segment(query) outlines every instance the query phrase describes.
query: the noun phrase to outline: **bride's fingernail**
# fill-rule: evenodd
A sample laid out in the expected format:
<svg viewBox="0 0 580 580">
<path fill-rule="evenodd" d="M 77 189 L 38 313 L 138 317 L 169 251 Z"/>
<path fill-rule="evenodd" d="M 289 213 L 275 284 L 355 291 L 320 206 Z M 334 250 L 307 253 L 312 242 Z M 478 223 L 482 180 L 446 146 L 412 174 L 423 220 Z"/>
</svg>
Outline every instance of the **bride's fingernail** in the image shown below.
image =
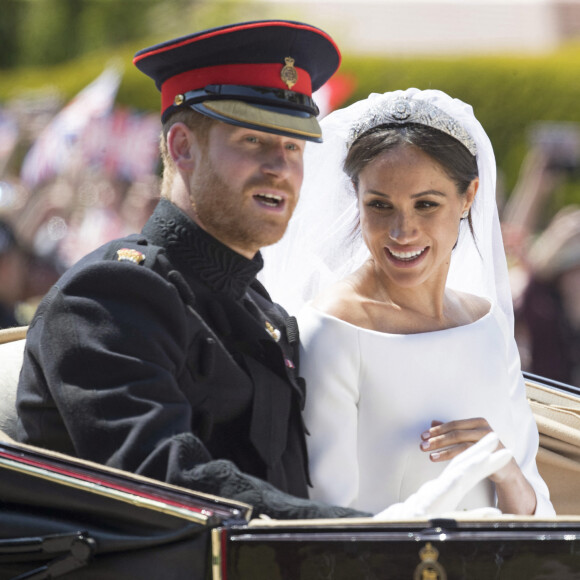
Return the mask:
<svg viewBox="0 0 580 580">
<path fill-rule="evenodd" d="M 435 452 L 434 452 L 430 454 L 430 458 L 434 460 L 437 460 L 439 458 L 440 454 L 441 453 Z"/>
<path fill-rule="evenodd" d="M 430 448 L 430 442 L 428 441 L 425 441 L 421 442 L 421 448 L 424 450 L 426 450 Z"/>
<path fill-rule="evenodd" d="M 430 433 L 429 431 L 425 431 L 421 436 L 422 439 L 429 439 L 430 437 Z"/>
</svg>

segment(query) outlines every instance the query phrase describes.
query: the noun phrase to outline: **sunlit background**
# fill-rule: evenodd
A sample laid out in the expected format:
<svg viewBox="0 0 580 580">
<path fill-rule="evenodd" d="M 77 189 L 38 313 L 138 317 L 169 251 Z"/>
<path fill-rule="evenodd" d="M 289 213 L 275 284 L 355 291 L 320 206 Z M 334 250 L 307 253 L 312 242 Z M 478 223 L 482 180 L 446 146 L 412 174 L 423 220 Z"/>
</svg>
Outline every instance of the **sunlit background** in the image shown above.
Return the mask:
<svg viewBox="0 0 580 580">
<path fill-rule="evenodd" d="M 49 284 L 81 256 L 107 240 L 139 230 L 157 200 L 160 167 L 157 152 L 159 95 L 150 80 L 132 66 L 133 53 L 145 46 L 202 29 L 240 21 L 278 18 L 305 21 L 329 32 L 343 52 L 343 63 L 336 77 L 316 95 L 323 114 L 375 92 L 414 87 L 440 89 L 471 104 L 493 142 L 498 164 L 498 199 L 512 277 L 518 341 L 525 369 L 580 386 L 580 212 L 580 105 L 580 2 L 548 0 L 312 0 L 308 1 L 76 0 L 0 0 L 0 219 L 0 325 L 26 324 Z"/>
</svg>

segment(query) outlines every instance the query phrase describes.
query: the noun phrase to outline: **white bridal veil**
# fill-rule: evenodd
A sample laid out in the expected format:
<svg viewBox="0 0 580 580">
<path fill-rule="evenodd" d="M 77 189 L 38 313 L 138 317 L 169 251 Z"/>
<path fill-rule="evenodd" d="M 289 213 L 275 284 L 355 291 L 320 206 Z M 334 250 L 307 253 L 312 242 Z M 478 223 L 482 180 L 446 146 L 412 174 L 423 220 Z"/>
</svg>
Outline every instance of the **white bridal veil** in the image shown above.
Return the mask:
<svg viewBox="0 0 580 580">
<path fill-rule="evenodd" d="M 360 235 L 353 237 L 353 228 L 357 220 L 357 205 L 354 190 L 342 168 L 351 131 L 364 119 L 366 129 L 386 122 L 380 113 L 402 97 L 412 101 L 421 100 L 431 104 L 431 114 L 417 119 L 410 117 L 406 122 L 420 122 L 438 128 L 438 111 L 442 111 L 460 125 L 454 131 L 464 129 L 475 143 L 480 182 L 479 189 L 471 211 L 474 233 L 472 237 L 466 220 L 462 220 L 458 243 L 453 253 L 447 285 L 455 289 L 486 297 L 499 305 L 513 325 L 513 310 L 506 262 L 496 202 L 496 166 L 492 146 L 483 128 L 474 115 L 472 107 L 437 90 L 412 89 L 376 94 L 330 114 L 321 121 L 324 142 L 320 144 L 307 143 L 305 154 L 305 176 L 299 203 L 285 235 L 280 242 L 262 250 L 265 266 L 260 277 L 273 299 L 295 315 L 302 305 L 324 288 L 355 270 L 369 255 Z"/>
</svg>

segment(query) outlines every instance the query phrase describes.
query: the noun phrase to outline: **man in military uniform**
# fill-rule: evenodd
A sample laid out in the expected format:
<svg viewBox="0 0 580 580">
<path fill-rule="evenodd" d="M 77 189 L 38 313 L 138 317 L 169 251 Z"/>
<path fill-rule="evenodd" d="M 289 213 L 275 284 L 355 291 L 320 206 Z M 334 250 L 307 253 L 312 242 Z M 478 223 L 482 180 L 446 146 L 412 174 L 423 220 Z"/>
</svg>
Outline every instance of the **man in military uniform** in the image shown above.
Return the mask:
<svg viewBox="0 0 580 580">
<path fill-rule="evenodd" d="M 298 374 L 298 333 L 295 320 L 273 302 L 255 277 L 263 265 L 259 249 L 281 238 L 296 204 L 302 180 L 302 158 L 305 140 L 321 141 L 312 94 L 339 68 L 340 53 L 328 34 L 306 24 L 283 21 L 265 21 L 232 25 L 195 34 L 140 51 L 133 63 L 156 81 L 162 100 L 164 174 L 161 200 L 141 234 L 108 243 L 70 268 L 46 296 L 30 326 L 18 394 L 19 440 L 204 492 L 248 502 L 257 512 L 280 518 L 347 516 L 360 512 L 307 501 L 308 470 L 303 422 L 304 384 Z"/>
</svg>

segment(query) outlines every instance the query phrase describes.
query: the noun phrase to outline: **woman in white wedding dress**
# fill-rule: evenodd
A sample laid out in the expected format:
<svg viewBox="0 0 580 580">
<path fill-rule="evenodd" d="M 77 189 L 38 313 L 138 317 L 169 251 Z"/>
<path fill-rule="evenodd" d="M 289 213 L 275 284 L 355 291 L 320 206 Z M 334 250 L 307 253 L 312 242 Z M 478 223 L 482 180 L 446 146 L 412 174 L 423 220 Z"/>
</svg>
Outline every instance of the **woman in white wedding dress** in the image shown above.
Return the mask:
<svg viewBox="0 0 580 580">
<path fill-rule="evenodd" d="M 490 141 L 468 105 L 441 92 L 410 90 L 371 96 L 322 120 L 324 143 L 305 151 L 306 172 L 300 202 L 285 238 L 271 250 L 266 249 L 264 280 L 274 299 L 291 311 L 306 302 L 298 317 L 302 345 L 301 372 L 307 383 L 306 420 L 314 499 L 374 512 L 409 497 L 425 482 L 435 478 L 450 460 L 493 430 L 514 459 L 467 494 L 458 509 L 497 506 L 503 513 L 553 515 L 547 487 L 537 471 L 538 432 L 527 399 L 513 332 L 513 313 L 495 198 L 495 161 Z"/>
</svg>

